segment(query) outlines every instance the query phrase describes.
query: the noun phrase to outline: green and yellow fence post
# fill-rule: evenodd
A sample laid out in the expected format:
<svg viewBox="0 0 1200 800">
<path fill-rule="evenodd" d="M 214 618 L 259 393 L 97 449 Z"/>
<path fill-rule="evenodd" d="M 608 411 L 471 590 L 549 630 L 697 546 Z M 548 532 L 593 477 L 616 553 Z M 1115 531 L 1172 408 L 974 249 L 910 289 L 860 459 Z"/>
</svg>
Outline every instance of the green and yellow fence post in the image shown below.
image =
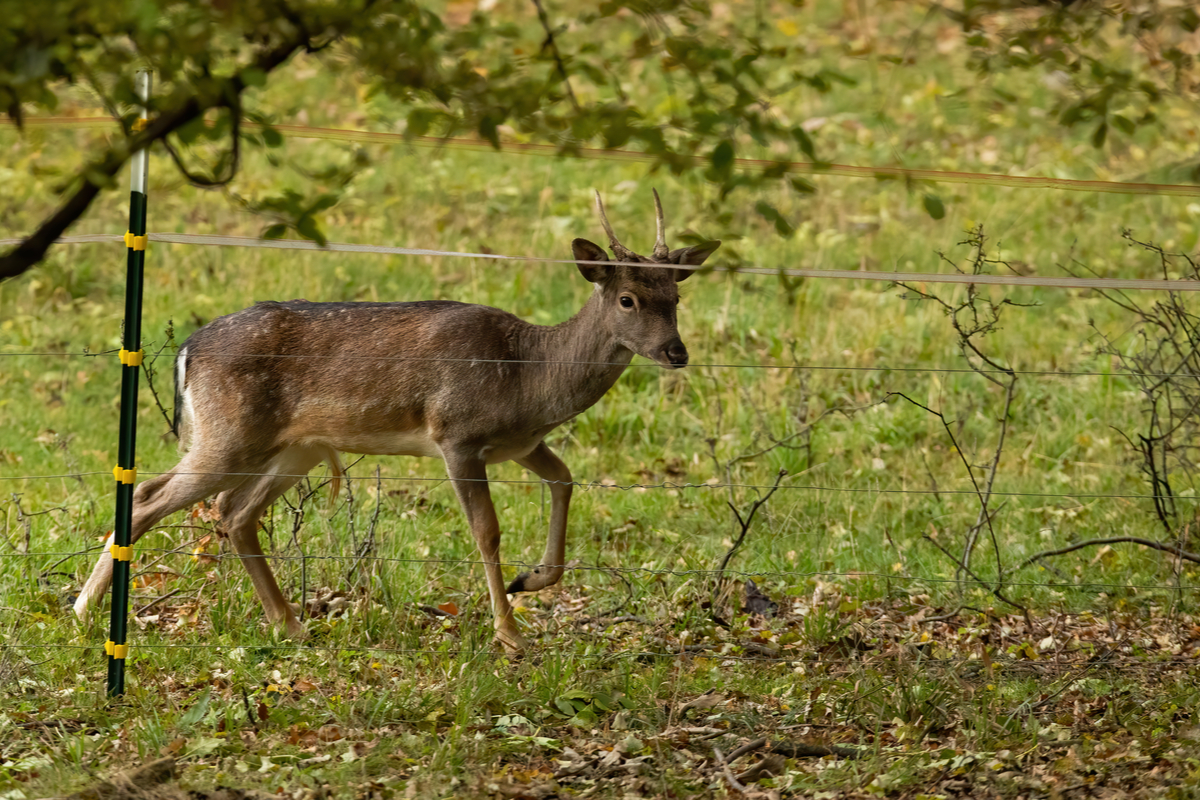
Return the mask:
<svg viewBox="0 0 1200 800">
<path fill-rule="evenodd" d="M 141 320 L 146 237 L 148 151 L 144 149 L 132 155 L 129 227 L 125 237 L 127 252 L 127 275 L 123 343 L 120 351 L 121 383 L 118 461 L 113 471 L 116 483 L 115 524 L 111 552 L 113 560 L 111 619 L 109 639 L 105 646 L 108 664 L 107 689 L 109 696 L 123 695 L 125 688 L 125 662 L 128 651 L 127 630 L 132 549 L 131 540 L 132 503 L 137 470 L 135 464 L 137 404 L 139 372 L 143 357 L 141 346 Z M 151 78 L 150 71 L 138 71 L 135 81 L 137 92 L 143 103 L 141 114 L 134 127 L 138 130 L 145 126 Z"/>
</svg>

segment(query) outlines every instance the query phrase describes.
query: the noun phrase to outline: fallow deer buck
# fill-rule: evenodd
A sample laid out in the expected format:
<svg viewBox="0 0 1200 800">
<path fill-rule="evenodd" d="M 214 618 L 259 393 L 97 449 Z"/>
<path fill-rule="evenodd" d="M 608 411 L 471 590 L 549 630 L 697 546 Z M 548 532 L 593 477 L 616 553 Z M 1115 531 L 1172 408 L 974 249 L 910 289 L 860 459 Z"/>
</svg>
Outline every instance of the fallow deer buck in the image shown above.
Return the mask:
<svg viewBox="0 0 1200 800">
<path fill-rule="evenodd" d="M 666 245 L 662 207 L 655 191 L 657 238 L 650 259 L 630 251 L 616 239 L 597 192 L 596 205 L 616 261 L 653 265 L 645 267 L 609 263 L 603 248 L 578 238 L 571 245 L 580 273 L 596 287 L 578 315 L 554 327 L 533 325 L 496 308 L 445 301 L 390 303 L 265 302 L 218 319 L 194 333 L 180 349 L 176 363 L 177 415 L 187 453 L 171 471 L 139 484 L 133 500 L 132 538 L 135 542 L 162 518 L 215 494 L 225 530 L 247 570 L 269 620 L 299 637 L 304 629 L 281 592 L 257 536 L 258 520 L 265 510 L 316 465 L 327 460 L 336 478 L 342 474 L 337 452 L 437 457 L 444 461 L 485 565 L 497 639 L 511 652 L 528 646 L 515 624 L 507 593 L 535 591 L 558 582 L 563 573 L 571 472 L 543 441 L 550 431 L 588 409 L 610 389 L 636 353 L 669 368 L 685 367 L 689 357 L 676 326 L 677 286 L 721 244 L 717 241 L 670 251 Z M 487 481 L 487 465 L 510 460 L 528 468 L 549 485 L 552 503 L 547 544 L 539 567 L 518 575 L 506 590 L 500 566 L 500 532 Z M 111 582 L 112 559 L 103 554 L 74 604 L 82 619 Z"/>
</svg>

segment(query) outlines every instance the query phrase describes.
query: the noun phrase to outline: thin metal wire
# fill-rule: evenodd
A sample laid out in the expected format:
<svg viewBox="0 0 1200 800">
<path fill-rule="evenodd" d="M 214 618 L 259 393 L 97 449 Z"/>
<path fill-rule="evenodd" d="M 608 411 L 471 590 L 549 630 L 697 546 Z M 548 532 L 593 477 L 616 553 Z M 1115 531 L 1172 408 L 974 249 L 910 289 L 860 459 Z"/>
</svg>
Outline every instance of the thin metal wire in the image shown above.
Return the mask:
<svg viewBox="0 0 1200 800">
<path fill-rule="evenodd" d="M 764 490 L 774 488 L 774 484 L 732 483 L 727 482 L 701 483 L 676 483 L 672 482 L 619 484 L 599 481 L 581 481 L 559 482 L 536 479 L 506 479 L 496 478 L 480 479 L 415 476 L 377 476 L 382 481 L 429 483 L 460 482 L 475 482 L 505 485 L 538 486 L 544 483 L 570 486 L 582 489 L 649 490 L 653 489 L 676 490 L 700 489 L 705 490 L 730 488 Z M 843 487 L 802 484 L 779 484 L 779 490 L 820 491 L 860 494 L 928 495 L 953 495 L 978 496 L 978 491 L 971 489 L 911 489 Z M 994 497 L 1066 499 L 1121 499 L 1140 500 L 1169 499 L 1179 502 L 1200 500 L 1200 496 L 1172 496 L 1148 494 L 1125 494 L 1018 492 L 992 491 L 988 494 Z M 309 474 L 269 473 L 150 472 L 139 470 L 139 476 L 184 475 L 212 475 L 219 474 L 242 477 L 304 478 Z M 99 471 L 59 475 L 0 476 L 0 481 L 78 478 L 103 475 L 111 478 L 112 472 Z M 362 477 L 353 480 L 368 480 Z"/>
<path fill-rule="evenodd" d="M 961 374 L 985 374 L 1056 377 L 1182 377 L 1177 373 L 1163 373 L 1124 371 L 1106 371 L 1004 370 L 943 367 L 917 367 L 792 364 L 699 363 L 691 362 L 689 368 L 788 370 Z M 496 363 L 509 364 L 553 364 L 658 368 L 658 364 L 646 361 L 636 362 L 571 361 L 430 357 L 384 356 L 362 356 L 350 354 L 338 356 L 339 360 L 434 362 L 456 362 L 486 364 Z M 0 353 L 0 357 L 9 356 L 40 357 L 82 357 L 93 358 L 118 354 L 116 350 L 92 352 L 30 352 Z M 328 358 L 327 354 L 299 355 L 285 354 L 203 353 L 204 358 Z M 171 359 L 178 358 L 177 352 L 163 352 L 153 357 Z"/>
<path fill-rule="evenodd" d="M 930 273 L 853 270 L 820 270 L 738 266 L 702 268 L 702 272 L 879 281 L 894 283 L 942 283 L 963 285 L 1124 290 L 1200 291 L 1200 280 L 1184 279 L 1140 279 L 1002 275 L 981 275 L 965 273 Z M 531 256 L 434 250 L 430 249 L 336 243 L 319 244 L 307 240 L 263 239 L 219 235 L 148 233 L 151 242 L 327 252 L 430 257 L 445 257 L 574 265 L 594 264 L 677 269 L 676 265 L 647 262 L 606 261 L 599 262 Z M 57 239 L 58 244 L 90 244 L 122 241 L 122 237 L 114 234 L 85 234 Z M 0 239 L 0 246 L 18 245 L 23 239 Z"/>
<path fill-rule="evenodd" d="M 1108 181 L 922 169 L 892 166 L 867 166 L 741 158 L 735 158 L 732 163 L 736 168 L 750 170 L 783 169 L 791 173 L 879 180 L 883 178 L 946 183 L 1000 186 L 1015 188 L 1125 194 L 1200 197 L 1200 187 L 1188 185 Z M 490 141 L 448 137 L 415 136 L 399 133 L 272 123 L 272 129 L 291 138 L 328 140 L 485 152 L 495 156 L 497 147 Z M 648 153 L 615 149 L 573 148 L 566 153 L 559 146 L 505 141 L 500 154 L 532 155 L 656 164 L 661 157 Z M 113 128 L 117 123 L 110 117 L 25 117 L 21 123 L 26 126 L 68 129 Z M 678 155 L 700 167 L 708 164 L 705 156 Z M 262 124 L 244 119 L 240 124 L 247 129 L 260 129 Z M 0 117 L 0 126 L 16 124 L 13 120 Z"/>
<path fill-rule="evenodd" d="M 792 579 L 818 577 L 860 579 L 969 586 L 982 586 L 979 581 L 971 579 L 947 578 L 865 571 L 843 572 L 824 570 L 760 571 L 603 566 L 576 564 L 542 565 L 520 561 L 494 561 L 500 567 L 528 570 L 539 566 L 560 567 L 567 571 L 634 575 L 683 577 L 782 578 Z M 486 566 L 492 563 L 480 559 L 414 558 L 382 556 L 312 555 L 245 555 L 234 553 L 198 553 L 186 548 L 160 548 L 135 546 L 136 554 L 196 556 L 217 561 L 241 561 L 261 558 L 274 561 L 315 562 L 375 562 L 416 565 Z M 1006 581 L 1004 587 L 1070 589 L 1124 589 L 1190 591 L 1200 590 L 1200 584 L 1144 584 L 1097 582 L 1028 582 Z M 86 551 L 22 553 L 0 553 L 0 558 L 52 557 L 57 558 L 93 556 L 96 550 Z"/>
</svg>

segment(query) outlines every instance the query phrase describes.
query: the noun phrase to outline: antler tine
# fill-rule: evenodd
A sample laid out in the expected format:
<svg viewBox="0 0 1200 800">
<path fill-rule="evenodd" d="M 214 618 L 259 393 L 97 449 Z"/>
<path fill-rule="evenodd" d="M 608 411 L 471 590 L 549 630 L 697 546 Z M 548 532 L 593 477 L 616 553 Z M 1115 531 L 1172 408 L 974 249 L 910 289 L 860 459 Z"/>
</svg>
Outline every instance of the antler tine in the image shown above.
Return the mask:
<svg viewBox="0 0 1200 800">
<path fill-rule="evenodd" d="M 633 253 L 618 240 L 607 218 L 601 196 L 598 190 L 595 192 L 596 198 L 596 205 L 602 224 L 610 242 L 610 246 L 618 260 L 629 261 L 636 260 Z"/>
<path fill-rule="evenodd" d="M 663 210 L 659 196 L 656 189 L 652 189 L 656 211 L 656 242 L 654 246 L 653 255 L 655 261 L 664 262 L 669 256 L 669 250 L 665 241 L 665 226 Z"/>
</svg>

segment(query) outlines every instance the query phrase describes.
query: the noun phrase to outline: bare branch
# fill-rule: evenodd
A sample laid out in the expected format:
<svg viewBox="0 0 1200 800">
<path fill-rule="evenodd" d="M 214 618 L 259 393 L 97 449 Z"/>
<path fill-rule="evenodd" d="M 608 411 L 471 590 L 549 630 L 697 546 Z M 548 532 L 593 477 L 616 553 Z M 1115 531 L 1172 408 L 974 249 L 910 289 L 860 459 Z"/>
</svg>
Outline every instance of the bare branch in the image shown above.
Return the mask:
<svg viewBox="0 0 1200 800">
<path fill-rule="evenodd" d="M 1084 548 L 1122 543 L 1137 544 L 1172 554 L 1184 560 L 1195 563 L 1200 563 L 1200 555 L 1195 554 L 1182 550 L 1179 544 L 1171 544 L 1140 537 L 1120 536 L 1085 540 L 1062 548 L 1042 551 L 1031 556 L 1017 566 L 1015 570 L 1019 570 L 1036 562 L 1040 559 L 1067 554 Z"/>
<path fill-rule="evenodd" d="M 580 111 L 580 106 L 574 94 L 564 60 L 560 52 L 547 14 L 540 0 L 532 0 L 537 12 L 539 20 L 546 34 L 542 47 L 550 50 L 566 90 L 567 95 L 576 111 Z"/>
<path fill-rule="evenodd" d="M 163 110 L 154 117 L 144 130 L 127 139 L 118 141 L 79 173 L 82 183 L 55 212 L 17 246 L 0 257 L 0 281 L 16 277 L 26 272 L 42 260 L 52 245 L 77 220 L 85 213 L 102 189 L 106 188 L 133 154 L 150 146 L 203 114 L 208 109 L 228 103 L 227 92 L 238 96 L 247 86 L 239 73 L 226 79 L 224 91 L 211 93 L 203 102 L 196 96 L 189 97 L 172 108 Z M 309 43 L 303 34 L 298 34 L 257 55 L 252 68 L 269 73 Z"/>
</svg>

